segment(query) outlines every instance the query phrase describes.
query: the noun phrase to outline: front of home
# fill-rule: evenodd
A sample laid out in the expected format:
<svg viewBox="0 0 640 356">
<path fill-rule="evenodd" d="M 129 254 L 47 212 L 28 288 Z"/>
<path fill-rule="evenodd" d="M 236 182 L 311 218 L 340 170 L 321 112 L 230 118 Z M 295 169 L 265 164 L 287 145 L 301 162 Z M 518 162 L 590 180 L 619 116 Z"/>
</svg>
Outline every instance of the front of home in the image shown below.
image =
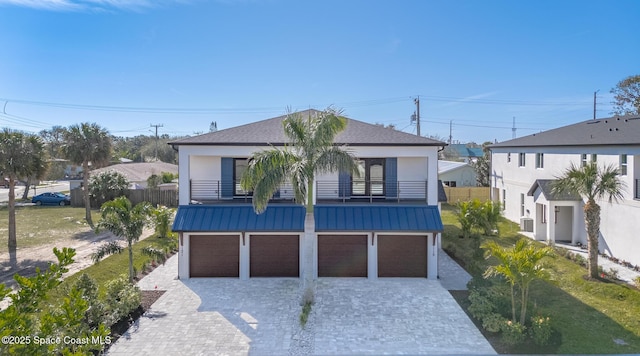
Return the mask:
<svg viewBox="0 0 640 356">
<path fill-rule="evenodd" d="M 179 152 L 179 208 L 172 230 L 179 232 L 179 278 L 208 277 L 230 277 L 244 279 L 256 277 L 301 277 L 305 265 L 312 265 L 312 277 L 410 277 L 437 278 L 437 250 L 439 234 L 442 230 L 438 202 L 437 157 L 441 142 L 350 119 L 345 130 L 336 136 L 335 144 L 344 145 L 357 157 L 361 177 L 339 172 L 317 175 L 314 184 L 314 226 L 305 226 L 305 208 L 293 202 L 292 186 L 285 184 L 276 192 L 264 213 L 256 215 L 251 204 L 251 193 L 243 190 L 239 182 L 252 154 L 273 147 L 282 147 L 287 143 L 282 124 L 285 116 L 274 118 L 185 139 L 171 143 Z M 319 114 L 314 109 L 299 113 L 304 116 Z M 307 253 L 303 247 L 308 243 L 313 248 Z M 305 236 L 312 236 L 313 241 L 304 241 Z M 310 229 L 314 233 L 305 235 Z"/>
<path fill-rule="evenodd" d="M 634 223 L 640 216 L 640 116 L 626 116 L 586 121 L 491 145 L 491 189 L 499 195 L 493 198 L 503 203 L 505 217 L 520 224 L 522 230 L 530 233 L 537 240 L 586 245 L 587 241 L 583 210 L 584 204 L 582 197 L 572 194 L 555 194 L 552 190 L 553 183 L 572 163 L 578 167 L 594 161 L 600 166 L 613 165 L 619 169 L 620 177 L 625 186 L 623 199 L 619 202 L 597 201 L 601 208 L 601 221 L 600 252 L 640 266 L 640 237 Z"/>
</svg>

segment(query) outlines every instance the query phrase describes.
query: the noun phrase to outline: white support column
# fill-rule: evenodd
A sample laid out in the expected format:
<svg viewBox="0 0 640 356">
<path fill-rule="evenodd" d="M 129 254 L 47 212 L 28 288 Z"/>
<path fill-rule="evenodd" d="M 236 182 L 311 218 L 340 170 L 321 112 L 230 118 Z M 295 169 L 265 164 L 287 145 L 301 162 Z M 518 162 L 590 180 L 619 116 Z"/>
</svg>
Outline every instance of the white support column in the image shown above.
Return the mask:
<svg viewBox="0 0 640 356">
<path fill-rule="evenodd" d="M 190 165 L 190 157 L 185 150 L 179 150 L 179 159 L 181 163 L 178 168 L 179 170 L 179 184 L 181 188 L 178 193 L 179 195 L 179 205 L 188 205 L 190 201 Z"/>
<path fill-rule="evenodd" d="M 178 269 L 178 278 L 181 280 L 185 280 L 189 279 L 189 234 L 184 233 L 180 233 L 179 239 L 178 264 L 179 264 Z"/>
<path fill-rule="evenodd" d="M 580 202 L 576 202 L 573 206 L 572 219 L 572 245 L 574 245 L 580 241 L 581 231 L 582 233 L 580 221 L 581 210 Z"/>
<path fill-rule="evenodd" d="M 427 236 L 427 260 L 428 264 L 427 269 L 427 278 L 431 280 L 437 280 L 438 274 L 438 263 L 437 234 L 433 233 L 429 233 Z"/>
<path fill-rule="evenodd" d="M 550 245 L 555 245 L 555 204 L 552 202 L 548 202 L 546 215 L 547 227 L 547 243 Z"/>
<path fill-rule="evenodd" d="M 248 280 L 250 277 L 250 263 L 249 259 L 250 253 L 250 239 L 251 237 L 249 233 L 243 232 L 240 236 L 239 241 L 240 246 L 239 267 L 239 276 L 240 280 Z"/>
<path fill-rule="evenodd" d="M 367 257 L 368 263 L 368 269 L 367 273 L 368 279 L 378 279 L 378 269 L 377 256 L 378 258 L 377 249 L 378 246 L 377 241 L 377 235 L 373 232 L 368 235 L 367 243 L 368 259 Z"/>
</svg>

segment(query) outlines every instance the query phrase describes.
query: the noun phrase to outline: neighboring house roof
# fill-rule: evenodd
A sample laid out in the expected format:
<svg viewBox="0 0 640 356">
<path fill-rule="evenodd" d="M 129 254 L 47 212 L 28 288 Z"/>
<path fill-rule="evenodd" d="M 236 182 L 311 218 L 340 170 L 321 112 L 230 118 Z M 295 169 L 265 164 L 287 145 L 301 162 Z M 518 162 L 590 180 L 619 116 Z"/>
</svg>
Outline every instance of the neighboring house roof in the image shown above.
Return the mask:
<svg viewBox="0 0 640 356">
<path fill-rule="evenodd" d="M 443 160 L 439 160 L 438 163 L 438 174 L 440 174 L 456 170 L 465 167 L 471 167 L 470 165 L 464 162 L 449 161 Z"/>
<path fill-rule="evenodd" d="M 590 120 L 518 138 L 495 144 L 489 146 L 490 148 L 511 147 L 563 146 L 583 146 L 606 145 L 640 145 L 640 117 L 636 115 L 630 115 L 628 116 L 617 116 L 609 118 Z"/>
<path fill-rule="evenodd" d="M 436 232 L 443 231 L 443 226 L 437 206 L 407 205 L 380 206 L 372 205 L 333 205 L 329 206 L 314 206 L 315 230 L 319 232 L 342 231 L 364 231 L 368 232 L 375 231 L 404 232 Z"/>
<path fill-rule="evenodd" d="M 451 144 L 448 148 L 454 152 L 460 157 L 465 158 L 465 157 L 472 158 L 476 158 L 483 157 L 484 153 L 482 148 L 475 148 L 467 147 L 466 144 Z"/>
<path fill-rule="evenodd" d="M 537 179 L 533 184 L 526 195 L 533 196 L 538 188 L 540 189 L 543 195 L 547 201 L 582 201 L 582 197 L 580 195 L 573 193 L 568 193 L 570 192 L 559 194 L 553 192 L 553 185 L 556 180 L 550 179 Z"/>
<path fill-rule="evenodd" d="M 153 174 L 159 175 L 163 172 L 169 172 L 174 174 L 178 174 L 178 165 L 157 161 L 159 162 L 128 163 L 118 164 L 93 170 L 90 174 L 93 175 L 107 171 L 116 171 L 123 174 L 129 182 L 144 182 Z"/>
<path fill-rule="evenodd" d="M 252 146 L 269 144 L 276 146 L 281 146 L 288 142 L 284 133 L 282 121 L 288 116 L 284 115 L 278 117 L 221 130 L 168 143 L 174 146 L 187 145 L 233 145 Z M 337 135 L 334 142 L 338 144 L 347 144 L 355 146 L 445 146 L 446 143 L 392 129 L 347 118 L 348 122 L 346 129 Z M 303 117 L 320 113 L 318 110 L 310 109 L 298 113 Z"/>
<path fill-rule="evenodd" d="M 174 220 L 172 230 L 178 232 L 203 232 L 207 231 L 226 232 L 304 232 L 305 208 L 298 205 L 274 205 L 269 205 L 261 215 L 256 214 L 251 205 L 198 205 L 180 206 Z"/>
</svg>

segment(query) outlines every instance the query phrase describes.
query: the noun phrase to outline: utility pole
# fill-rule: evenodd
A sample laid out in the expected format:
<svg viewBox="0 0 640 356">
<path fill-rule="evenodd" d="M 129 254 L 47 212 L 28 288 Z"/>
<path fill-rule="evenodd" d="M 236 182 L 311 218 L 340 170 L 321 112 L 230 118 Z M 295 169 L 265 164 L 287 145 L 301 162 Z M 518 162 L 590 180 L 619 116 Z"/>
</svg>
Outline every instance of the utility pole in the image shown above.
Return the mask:
<svg viewBox="0 0 640 356">
<path fill-rule="evenodd" d="M 449 142 L 448 142 L 450 146 L 452 143 L 452 120 L 450 120 L 450 127 Z"/>
<path fill-rule="evenodd" d="M 419 96 L 413 100 L 416 105 L 416 121 L 417 135 L 420 136 L 421 136 L 420 123 L 420 101 Z"/>
<path fill-rule="evenodd" d="M 594 92 L 593 103 L 593 120 L 596 120 L 596 113 L 597 97 L 597 93 L 600 91 L 598 90 Z"/>
<path fill-rule="evenodd" d="M 163 127 L 163 124 L 150 124 L 150 127 L 155 127 L 155 161 L 158 161 L 157 155 L 158 153 L 158 129 L 159 127 Z"/>
</svg>

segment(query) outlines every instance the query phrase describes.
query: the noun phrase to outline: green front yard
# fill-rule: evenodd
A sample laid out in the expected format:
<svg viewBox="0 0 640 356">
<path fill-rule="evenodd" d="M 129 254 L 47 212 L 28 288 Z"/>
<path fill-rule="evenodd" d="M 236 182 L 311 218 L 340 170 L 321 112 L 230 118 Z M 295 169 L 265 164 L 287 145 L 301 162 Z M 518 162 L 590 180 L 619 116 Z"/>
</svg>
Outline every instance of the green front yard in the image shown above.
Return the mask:
<svg viewBox="0 0 640 356">
<path fill-rule="evenodd" d="M 548 281 L 535 281 L 531 288 L 529 315 L 538 314 L 549 316 L 554 333 L 551 344 L 546 346 L 537 346 L 532 343 L 518 346 L 510 346 L 504 343 L 495 334 L 484 332 L 498 353 L 548 353 L 569 354 L 620 353 L 631 354 L 640 353 L 640 291 L 628 285 L 606 281 L 589 281 L 584 278 L 587 274 L 586 269 L 560 255 L 553 258 L 544 258 L 552 278 Z M 442 247 L 476 278 L 482 278 L 482 272 L 487 268 L 487 262 L 478 251 L 478 237 L 481 243 L 492 240 L 504 245 L 512 245 L 521 237 L 515 224 L 503 219 L 500 223 L 500 236 L 483 236 L 460 239 L 460 227 L 454 215 L 454 206 L 444 205 L 442 214 L 444 229 Z M 469 304 L 466 298 L 458 299 L 465 309 Z"/>
</svg>

